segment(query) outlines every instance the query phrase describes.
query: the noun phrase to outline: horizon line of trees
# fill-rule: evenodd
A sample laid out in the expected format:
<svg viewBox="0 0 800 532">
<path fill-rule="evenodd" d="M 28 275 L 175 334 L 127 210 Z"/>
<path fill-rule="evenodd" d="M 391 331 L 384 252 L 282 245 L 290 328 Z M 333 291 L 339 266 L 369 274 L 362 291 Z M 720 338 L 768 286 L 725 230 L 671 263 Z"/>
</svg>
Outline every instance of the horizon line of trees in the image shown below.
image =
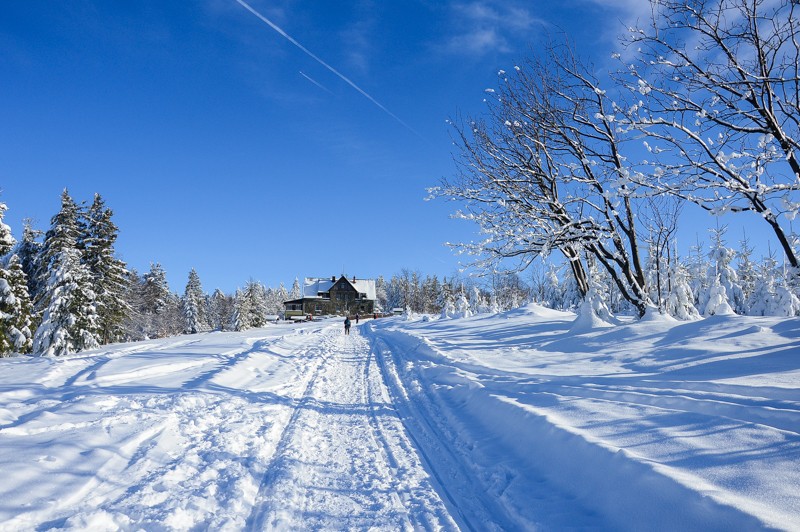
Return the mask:
<svg viewBox="0 0 800 532">
<path fill-rule="evenodd" d="M 298 278 L 289 293 L 281 282 L 279 289 L 267 287 L 251 279 L 233 295 L 224 294 L 218 287 L 211 296 L 204 292 L 197 272 L 192 268 L 183 296 L 169 289 L 165 271 L 160 263 L 151 263 L 150 271 L 141 275 L 117 257 L 114 248 L 119 230 L 112 220 L 113 212 L 97 193 L 91 205 L 76 203 L 65 188 L 61 195 L 61 207 L 46 232 L 34 228 L 33 219 L 25 219 L 22 237 L 18 243 L 3 220 L 7 206 L 0 201 L 0 357 L 22 354 L 60 356 L 116 342 L 127 342 L 214 330 L 243 330 L 264 325 L 268 317 L 283 314 L 283 301 L 302 296 Z"/>
</svg>

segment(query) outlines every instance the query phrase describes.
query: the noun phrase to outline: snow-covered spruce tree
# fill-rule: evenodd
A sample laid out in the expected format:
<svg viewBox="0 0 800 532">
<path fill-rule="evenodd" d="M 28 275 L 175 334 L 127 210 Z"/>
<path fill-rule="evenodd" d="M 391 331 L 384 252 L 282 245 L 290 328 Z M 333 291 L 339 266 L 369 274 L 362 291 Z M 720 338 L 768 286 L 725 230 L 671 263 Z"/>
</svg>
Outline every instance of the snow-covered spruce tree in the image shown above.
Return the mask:
<svg viewBox="0 0 800 532">
<path fill-rule="evenodd" d="M 302 289 L 298 278 L 296 277 L 293 284 L 288 296 L 289 300 L 294 300 L 302 298 Z"/>
<path fill-rule="evenodd" d="M 574 269 L 570 268 L 565 269 L 564 279 L 560 290 L 563 295 L 562 304 L 562 310 L 568 310 L 577 309 L 581 304 L 584 298 L 581 292 L 574 276 Z"/>
<path fill-rule="evenodd" d="M 770 316 L 775 309 L 775 268 L 777 263 L 771 256 L 767 256 L 762 261 L 758 268 L 758 275 L 755 283 L 753 292 L 748 299 L 749 315 L 760 316 Z"/>
<path fill-rule="evenodd" d="M 55 258 L 51 275 L 45 288 L 42 301 L 47 301 L 49 305 L 44 309 L 42 321 L 34 335 L 33 346 L 34 354 L 41 356 L 60 356 L 98 347 L 98 319 L 95 306 L 95 296 L 92 287 L 94 281 L 88 267 L 80 262 L 80 253 L 77 249 L 66 247 Z"/>
<path fill-rule="evenodd" d="M 48 288 L 51 277 L 64 250 L 77 250 L 77 243 L 82 238 L 80 221 L 81 208 L 69 195 L 66 188 L 61 195 L 61 209 L 51 220 L 51 227 L 45 234 L 44 242 L 40 249 L 36 261 L 35 285 L 37 290 L 34 296 L 34 310 L 39 316 L 50 303 L 49 298 L 53 291 Z"/>
<path fill-rule="evenodd" d="M 500 261 L 511 259 L 517 266 L 511 270 L 522 270 L 537 257 L 559 250 L 568 260 L 576 286 L 582 297 L 588 292 L 589 282 L 581 260 L 584 254 L 593 255 L 608 272 L 624 298 L 643 316 L 649 300 L 637 232 L 637 186 L 629 177 L 635 164 L 626 158 L 627 142 L 634 139 L 619 130 L 616 123 L 620 110 L 594 74 L 566 44 L 551 44 L 541 56 L 526 60 L 514 73 L 499 72 L 499 90 L 489 89 L 489 120 L 472 119 L 453 121 L 456 141 L 461 149 L 457 179 L 430 190 L 434 196 L 450 198 L 465 203 L 465 210 L 454 215 L 477 222 L 484 238 L 479 242 L 451 244 L 457 249 L 481 257 L 472 263 L 478 270 L 496 271 Z"/>
<path fill-rule="evenodd" d="M 671 289 L 666 302 L 666 312 L 670 315 L 680 320 L 687 321 L 700 319 L 700 315 L 694 304 L 694 296 L 687 280 L 688 274 L 685 266 L 676 261 L 672 265 L 671 282 Z"/>
<path fill-rule="evenodd" d="M 31 346 L 30 317 L 30 303 L 27 292 L 27 287 L 24 273 L 21 268 L 17 255 L 11 255 L 5 268 L 0 265 L 0 357 L 9 356 L 13 353 L 24 353 L 29 351 Z M 10 227 L 3 222 L 4 213 L 7 209 L 6 205 L 0 201 L 0 256 L 6 255 L 13 249 L 15 241 L 11 233 Z"/>
<path fill-rule="evenodd" d="M 284 283 L 280 283 L 280 285 L 276 291 L 275 298 L 275 302 L 274 307 L 269 311 L 273 314 L 283 314 L 284 310 L 284 302 L 290 299 L 288 292 L 285 287 Z"/>
<path fill-rule="evenodd" d="M 708 290 L 708 299 L 704 311 L 704 317 L 710 317 L 716 315 L 731 315 L 735 313 L 728 302 L 725 286 L 721 284 L 719 275 L 717 276 L 714 282 Z"/>
<path fill-rule="evenodd" d="M 232 305 L 229 297 L 222 292 L 220 288 L 216 288 L 210 299 L 209 312 L 209 322 L 211 327 L 216 330 L 223 330 L 230 325 L 232 316 Z"/>
<path fill-rule="evenodd" d="M 388 301 L 387 288 L 387 284 L 385 280 L 381 274 L 376 281 L 376 312 L 381 312 L 385 310 L 390 308 Z"/>
<path fill-rule="evenodd" d="M 166 272 L 160 263 L 150 263 L 150 271 L 143 275 L 143 282 L 142 293 L 144 308 L 145 312 L 152 314 L 159 314 L 167 304 L 171 294 L 166 277 Z"/>
<path fill-rule="evenodd" d="M 458 318 L 464 318 L 472 316 L 472 312 L 470 309 L 470 303 L 467 298 L 465 293 L 462 288 L 462 290 L 455 305 L 456 311 L 453 317 Z"/>
<path fill-rule="evenodd" d="M 754 250 L 750 244 L 750 240 L 744 232 L 743 239 L 739 241 L 740 246 L 740 250 L 737 254 L 737 262 L 736 273 L 745 299 L 748 303 L 748 309 L 750 298 L 754 291 L 757 278 L 757 264 L 750 259 Z"/>
<path fill-rule="evenodd" d="M 242 289 L 238 287 L 234 295 L 233 312 L 231 319 L 231 326 L 233 330 L 238 331 L 248 330 L 250 327 L 248 316 L 249 316 L 249 311 L 245 307 L 246 302 L 243 297 Z"/>
<path fill-rule="evenodd" d="M 205 303 L 205 295 L 202 288 L 199 276 L 192 267 L 189 275 L 189 279 L 181 303 L 182 312 L 184 323 L 184 332 L 188 334 L 195 334 L 206 330 Z"/>
<path fill-rule="evenodd" d="M 555 264 L 550 263 L 545 274 L 544 290 L 542 304 L 547 307 L 557 310 L 560 310 L 564 308 L 564 294 L 563 287 L 560 283 L 558 277 L 558 268 Z"/>
<path fill-rule="evenodd" d="M 660 171 L 634 177 L 639 184 L 660 192 L 676 194 L 713 213 L 753 211 L 773 230 L 792 268 L 792 276 L 800 274 L 800 259 L 784 224 L 800 213 L 800 161 L 797 156 L 800 149 L 800 91 L 796 90 L 800 79 L 797 58 L 800 53 L 800 27 L 795 0 L 729 0 L 690 2 L 681 0 L 651 0 L 652 17 L 626 34 L 623 41 L 629 50 L 638 50 L 638 61 L 623 60 L 620 79 L 640 101 L 627 111 L 627 124 L 647 136 L 653 156 L 650 163 Z"/>
<path fill-rule="evenodd" d="M 114 245 L 118 235 L 118 229 L 111 219 L 113 211 L 105 206 L 104 202 L 99 194 L 95 194 L 94 201 L 85 214 L 85 231 L 79 243 L 83 252 L 83 261 L 88 267 L 94 279 L 94 288 L 99 321 L 101 344 L 122 341 L 124 334 L 124 323 L 132 309 L 125 300 L 125 295 L 128 290 L 128 271 L 124 262 L 115 256 Z"/>
<path fill-rule="evenodd" d="M 731 264 L 736 255 L 734 250 L 725 246 L 724 235 L 728 226 L 724 226 L 710 229 L 712 244 L 709 253 L 709 258 L 711 262 L 707 275 L 708 278 L 715 278 L 724 288 L 730 306 L 737 314 L 746 314 L 748 309 L 741 286 L 738 283 L 738 277 Z M 708 304 L 711 293 L 710 289 L 703 298 L 703 303 Z"/>
<path fill-rule="evenodd" d="M 687 265 L 688 283 L 694 296 L 694 302 L 697 309 L 704 309 L 706 301 L 703 301 L 703 297 L 711 282 L 707 277 L 707 273 L 710 265 L 707 259 L 704 250 L 704 242 L 698 240 L 700 235 L 696 234 L 696 245 L 689 247 L 690 253 Z"/>
<path fill-rule="evenodd" d="M 23 220 L 24 226 L 21 240 L 17 242 L 13 252 L 19 257 L 20 265 L 27 279 L 28 293 L 34 300 L 39 288 L 36 281 L 37 263 L 43 244 L 39 240 L 44 234 L 44 232 L 33 227 L 34 221 L 30 217 Z"/>
<path fill-rule="evenodd" d="M 441 309 L 443 317 L 447 314 L 446 309 L 449 303 L 452 307 L 451 314 L 455 308 L 453 303 L 452 288 L 446 277 L 444 277 L 435 304 L 437 308 Z"/>
<path fill-rule="evenodd" d="M 800 315 L 800 300 L 784 285 L 776 287 L 776 293 L 773 302 L 771 315 L 778 316 L 792 317 Z"/>
<path fill-rule="evenodd" d="M 32 306 L 27 287 L 26 278 L 17 254 L 13 254 L 10 258 L 6 270 L 0 269 L 0 317 L 0 345 L 6 338 L 9 344 L 0 346 L 0 356 L 6 356 L 11 352 L 23 354 L 31 353 L 33 348 L 31 314 Z"/>
</svg>

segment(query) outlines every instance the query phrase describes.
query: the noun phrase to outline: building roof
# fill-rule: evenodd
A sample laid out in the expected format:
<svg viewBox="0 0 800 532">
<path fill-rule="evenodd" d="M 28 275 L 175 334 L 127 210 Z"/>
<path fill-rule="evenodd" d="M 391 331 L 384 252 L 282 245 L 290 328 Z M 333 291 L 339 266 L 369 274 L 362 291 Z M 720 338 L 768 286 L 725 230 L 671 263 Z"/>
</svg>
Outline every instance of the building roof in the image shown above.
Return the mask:
<svg viewBox="0 0 800 532">
<path fill-rule="evenodd" d="M 340 280 L 343 276 L 333 281 L 329 278 L 305 278 L 303 285 L 303 298 L 311 299 L 322 298 L 319 294 L 329 291 L 334 284 Z M 376 300 L 376 285 L 374 279 L 356 279 L 353 283 L 353 278 L 345 279 L 360 293 L 366 294 L 366 299 Z"/>
</svg>

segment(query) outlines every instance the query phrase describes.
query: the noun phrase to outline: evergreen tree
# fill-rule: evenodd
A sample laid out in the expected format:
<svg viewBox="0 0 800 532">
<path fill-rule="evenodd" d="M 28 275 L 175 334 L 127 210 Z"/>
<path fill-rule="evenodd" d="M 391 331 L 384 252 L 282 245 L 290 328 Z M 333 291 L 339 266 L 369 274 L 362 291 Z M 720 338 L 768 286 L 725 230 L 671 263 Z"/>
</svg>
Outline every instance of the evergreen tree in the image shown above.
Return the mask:
<svg viewBox="0 0 800 532">
<path fill-rule="evenodd" d="M 203 292 L 199 276 L 192 267 L 189 278 L 182 301 L 182 312 L 184 323 L 184 332 L 188 334 L 195 334 L 206 330 L 205 303 L 205 296 Z"/>
<path fill-rule="evenodd" d="M 388 303 L 387 286 L 385 279 L 380 275 L 376 281 L 376 303 L 375 301 L 376 309 L 375 307 L 376 312 L 380 312 L 388 308 L 390 308 Z"/>
<path fill-rule="evenodd" d="M 754 250 L 750 244 L 750 240 L 744 232 L 743 238 L 740 242 L 740 250 L 737 256 L 737 267 L 736 272 L 745 300 L 749 302 L 750 298 L 754 291 L 757 278 L 756 265 L 750 258 Z"/>
<path fill-rule="evenodd" d="M 771 315 L 775 308 L 775 292 L 774 288 L 775 280 L 775 267 L 777 263 L 770 255 L 763 259 L 759 269 L 758 277 L 754 285 L 754 289 L 748 300 L 749 310 L 747 314 L 757 316 L 767 316 Z"/>
<path fill-rule="evenodd" d="M 94 290 L 97 296 L 96 300 L 102 345 L 122 340 L 124 332 L 123 327 L 128 314 L 132 310 L 123 297 L 128 289 L 128 273 L 125 263 L 115 257 L 114 246 L 119 230 L 111 220 L 113 211 L 105 206 L 100 194 L 95 194 L 94 200 L 85 216 L 85 229 L 80 242 L 83 252 L 83 261 L 89 268 L 95 281 Z"/>
<path fill-rule="evenodd" d="M 299 299 L 303 297 L 301 286 L 297 277 L 296 277 L 293 284 L 292 288 L 288 296 L 289 300 L 294 300 Z"/>
<path fill-rule="evenodd" d="M 712 244 L 709 254 L 711 265 L 708 270 L 707 278 L 716 278 L 718 282 L 724 288 L 729 306 L 738 314 L 746 314 L 748 309 L 742 288 L 739 284 L 737 275 L 731 264 L 736 254 L 734 250 L 725 246 L 724 236 L 728 226 L 710 229 Z M 714 286 L 708 290 L 708 295 L 704 296 L 704 301 L 707 305 L 713 289 L 715 294 L 721 293 L 716 287 L 717 281 Z"/>
<path fill-rule="evenodd" d="M 79 219 L 81 215 L 81 207 L 70 197 L 65 187 L 61 195 L 61 209 L 51 220 L 51 228 L 46 232 L 44 241 L 36 261 L 35 283 L 37 288 L 34 301 L 35 310 L 39 313 L 50 304 L 49 297 L 53 291 L 48 289 L 52 272 L 56 269 L 56 263 L 61 260 L 62 253 L 66 250 L 77 250 L 78 241 L 83 239 L 81 232 L 82 226 Z M 78 253 L 78 259 L 82 258 Z"/>
<path fill-rule="evenodd" d="M 13 254 L 10 258 L 6 269 L 0 269 L 0 356 L 6 356 L 12 352 L 23 354 L 30 353 L 33 347 L 31 325 L 31 304 L 27 288 L 26 278 L 17 254 Z"/>
<path fill-rule="evenodd" d="M 230 324 L 231 320 L 231 312 L 228 297 L 217 287 L 210 299 L 209 312 L 209 323 L 213 329 L 225 330 L 226 325 Z"/>
<path fill-rule="evenodd" d="M 29 319 L 30 307 L 27 295 L 27 289 L 25 278 L 16 255 L 12 255 L 9 260 L 6 269 L 0 265 L 0 357 L 8 356 L 13 353 L 22 353 L 29 349 L 30 338 Z M 11 233 L 10 227 L 3 222 L 4 215 L 7 208 L 5 204 L 0 201 L 0 256 L 7 255 L 14 247 L 15 241 Z"/>
<path fill-rule="evenodd" d="M 238 331 L 243 331 L 251 328 L 250 319 L 249 320 L 250 314 L 248 307 L 248 302 L 245 298 L 241 289 L 237 288 L 234 298 L 233 313 L 231 323 L 233 330 Z"/>
<path fill-rule="evenodd" d="M 547 271 L 545 274 L 543 301 L 542 302 L 544 306 L 558 310 L 564 309 L 564 295 L 563 286 L 559 283 L 558 274 L 558 268 L 552 263 L 548 265 Z"/>
<path fill-rule="evenodd" d="M 151 263 L 151 270 L 143 276 L 143 285 L 142 290 L 143 308 L 144 312 L 152 314 L 160 314 L 167 305 L 172 293 L 169 288 L 165 271 L 160 263 L 155 264 Z"/>
<path fill-rule="evenodd" d="M 671 280 L 672 278 L 672 287 L 666 303 L 666 310 L 668 314 L 678 319 L 686 321 L 699 319 L 701 317 L 694 304 L 694 297 L 688 282 L 688 273 L 685 267 L 676 261 L 672 269 Z"/>
<path fill-rule="evenodd" d="M 17 243 L 13 252 L 19 257 L 20 265 L 27 281 L 28 293 L 33 300 L 40 289 L 36 279 L 37 263 L 43 244 L 38 240 L 44 235 L 43 231 L 33 228 L 34 221 L 30 218 L 23 219 L 24 226 L 21 240 Z"/>
<path fill-rule="evenodd" d="M 34 353 L 41 356 L 59 356 L 78 352 L 98 346 L 98 318 L 95 308 L 95 295 L 92 289 L 93 279 L 87 267 L 80 262 L 80 253 L 77 249 L 66 247 L 54 259 L 53 270 L 41 300 L 49 302 L 43 313 L 43 319 L 34 336 Z"/>
</svg>

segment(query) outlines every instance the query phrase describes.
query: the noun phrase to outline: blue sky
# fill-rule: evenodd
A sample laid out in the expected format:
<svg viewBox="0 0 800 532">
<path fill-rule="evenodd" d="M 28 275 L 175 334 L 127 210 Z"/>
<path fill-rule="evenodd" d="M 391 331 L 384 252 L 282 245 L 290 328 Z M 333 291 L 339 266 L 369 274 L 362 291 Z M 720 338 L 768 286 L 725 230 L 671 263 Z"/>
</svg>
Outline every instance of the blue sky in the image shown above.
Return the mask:
<svg viewBox="0 0 800 532">
<path fill-rule="evenodd" d="M 447 218 L 454 206 L 440 201 L 424 202 L 426 189 L 455 171 L 446 119 L 459 111 L 478 114 L 483 108 L 483 89 L 496 86 L 496 70 L 510 67 L 542 39 L 544 32 L 564 30 L 598 63 L 608 62 L 623 20 L 642 12 L 645 2 L 541 1 L 345 2 L 251 0 L 248 4 L 386 108 L 395 119 L 234 0 L 107 2 L 77 1 L 52 3 L 5 3 L 0 10 L 0 104 L 3 110 L 0 130 L 1 200 L 9 206 L 5 220 L 19 237 L 23 217 L 35 217 L 44 230 L 59 207 L 59 192 L 66 186 L 75 200 L 88 200 L 98 191 L 113 210 L 121 232 L 116 249 L 130 266 L 144 272 L 156 260 L 164 265 L 172 288 L 182 293 L 190 268 L 195 267 L 206 290 L 232 291 L 251 277 L 273 286 L 295 278 L 345 273 L 362 277 L 389 276 L 403 267 L 449 276 L 459 261 L 442 242 L 471 238 L 474 226 Z M 741 222 L 731 217 L 731 241 L 739 238 Z"/>
</svg>

